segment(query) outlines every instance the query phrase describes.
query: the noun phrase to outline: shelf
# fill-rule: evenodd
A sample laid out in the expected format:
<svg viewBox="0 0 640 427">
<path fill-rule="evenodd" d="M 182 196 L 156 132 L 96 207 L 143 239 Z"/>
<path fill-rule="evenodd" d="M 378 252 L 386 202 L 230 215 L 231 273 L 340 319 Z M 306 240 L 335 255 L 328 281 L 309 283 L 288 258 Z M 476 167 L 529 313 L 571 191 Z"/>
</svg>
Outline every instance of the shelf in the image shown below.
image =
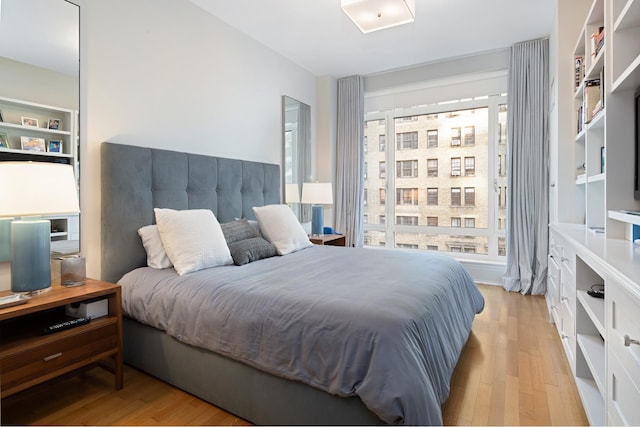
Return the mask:
<svg viewBox="0 0 640 427">
<path fill-rule="evenodd" d="M 606 394 L 605 354 L 605 343 L 599 336 L 595 336 L 583 334 L 577 334 L 577 342 L 582 350 L 582 353 L 593 376 L 601 395 Z"/>
<path fill-rule="evenodd" d="M 630 64 L 615 80 L 612 85 L 612 92 L 619 92 L 629 90 L 635 90 L 640 84 L 640 55 L 638 55 Z"/>
<path fill-rule="evenodd" d="M 576 135 L 576 142 L 579 143 L 584 143 L 585 141 L 586 130 L 586 126 L 584 126 L 582 130 Z"/>
<path fill-rule="evenodd" d="M 604 125 L 605 109 L 602 109 L 595 114 L 592 119 L 587 125 L 587 129 L 592 130 L 600 130 L 600 129 L 604 130 Z"/>
<path fill-rule="evenodd" d="M 608 217 L 619 221 L 631 224 L 640 225 L 640 215 L 628 214 L 620 211 L 612 210 L 608 210 Z"/>
<path fill-rule="evenodd" d="M 576 384 L 586 413 L 589 421 L 590 425 L 598 425 L 600 426 L 605 425 L 605 409 L 604 400 L 597 387 L 594 380 L 577 377 L 576 380 Z"/>
<path fill-rule="evenodd" d="M 593 175 L 588 177 L 587 181 L 590 183 L 600 182 L 604 182 L 606 179 L 606 173 L 601 173 L 599 174 Z"/>
<path fill-rule="evenodd" d="M 585 80 L 591 80 L 599 78 L 600 74 L 600 70 L 604 67 L 604 58 L 605 52 L 606 42 L 605 42 L 598 53 L 598 54 L 594 61 L 586 72 L 585 76 Z"/>
<path fill-rule="evenodd" d="M 578 300 L 579 300 L 598 331 L 603 336 L 605 336 L 606 332 L 604 325 L 605 313 L 605 306 L 604 299 L 596 298 L 589 296 L 585 290 L 578 290 L 577 293 Z"/>
<path fill-rule="evenodd" d="M 36 132 L 40 133 L 53 134 L 67 136 L 71 135 L 71 132 L 69 131 L 50 129 L 41 127 L 25 126 L 17 124 L 4 122 L 0 122 L 0 128 L 7 128 L 20 130 L 26 132 Z"/>
<path fill-rule="evenodd" d="M 586 184 L 586 174 L 584 173 L 580 175 L 576 178 L 576 184 L 578 185 L 582 185 Z"/>
<path fill-rule="evenodd" d="M 30 151 L 18 149 L 15 149 L 0 147 L 0 153 L 10 153 L 27 155 L 31 156 L 35 155 L 38 156 L 61 157 L 66 158 L 70 158 L 74 157 L 70 154 L 50 152 L 44 152 Z"/>
</svg>

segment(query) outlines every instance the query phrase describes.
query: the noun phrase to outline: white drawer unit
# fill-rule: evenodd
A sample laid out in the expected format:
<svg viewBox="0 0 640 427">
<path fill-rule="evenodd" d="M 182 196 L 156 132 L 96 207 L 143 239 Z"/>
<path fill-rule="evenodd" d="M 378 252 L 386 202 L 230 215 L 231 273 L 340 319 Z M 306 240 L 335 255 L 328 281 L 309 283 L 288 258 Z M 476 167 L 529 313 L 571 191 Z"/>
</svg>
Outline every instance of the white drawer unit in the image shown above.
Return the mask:
<svg viewBox="0 0 640 427">
<path fill-rule="evenodd" d="M 613 281 L 608 281 L 606 286 L 608 325 L 607 331 L 609 376 L 608 381 L 608 411 L 612 422 L 618 425 L 640 425 L 640 297 Z"/>
<path fill-rule="evenodd" d="M 559 327 L 560 322 L 558 313 L 560 302 L 560 288 L 561 272 L 555 256 L 549 254 L 548 259 L 548 276 L 546 296 L 550 314 L 550 320 Z"/>
</svg>

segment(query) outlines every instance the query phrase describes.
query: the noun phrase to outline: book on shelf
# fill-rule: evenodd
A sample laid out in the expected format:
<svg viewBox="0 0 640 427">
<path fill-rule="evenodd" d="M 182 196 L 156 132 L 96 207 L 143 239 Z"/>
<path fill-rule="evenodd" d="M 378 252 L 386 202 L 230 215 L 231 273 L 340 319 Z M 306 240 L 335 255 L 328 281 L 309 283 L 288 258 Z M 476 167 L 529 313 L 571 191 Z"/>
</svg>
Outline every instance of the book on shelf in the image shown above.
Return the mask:
<svg viewBox="0 0 640 427">
<path fill-rule="evenodd" d="M 584 77 L 585 70 L 584 61 L 584 57 L 580 55 L 575 57 L 575 89 L 577 90 L 580 86 Z"/>
<path fill-rule="evenodd" d="M 577 134 L 578 134 L 583 131 L 584 119 L 584 110 L 583 105 L 580 105 L 576 112 L 577 130 Z"/>
<path fill-rule="evenodd" d="M 597 31 L 591 34 L 590 41 L 591 39 L 591 55 L 592 59 L 596 57 L 604 45 L 604 36 L 605 34 L 604 27 L 599 27 Z"/>
<path fill-rule="evenodd" d="M 584 114 L 585 118 L 584 123 L 590 123 L 595 113 L 594 112 L 595 109 L 600 100 L 600 79 L 594 79 L 585 81 L 584 100 Z"/>
</svg>

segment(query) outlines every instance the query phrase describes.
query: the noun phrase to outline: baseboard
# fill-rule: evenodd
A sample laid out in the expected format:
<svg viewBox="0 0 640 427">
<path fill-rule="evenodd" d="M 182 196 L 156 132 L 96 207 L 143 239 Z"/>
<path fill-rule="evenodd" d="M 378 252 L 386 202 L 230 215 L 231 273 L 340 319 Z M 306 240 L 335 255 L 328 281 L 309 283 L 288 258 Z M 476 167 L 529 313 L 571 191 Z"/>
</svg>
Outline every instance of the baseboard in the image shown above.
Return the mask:
<svg viewBox="0 0 640 427">
<path fill-rule="evenodd" d="M 498 263 L 482 261 L 466 260 L 459 260 L 461 264 L 465 267 L 472 277 L 475 282 L 492 285 L 502 286 L 503 281 L 502 277 L 506 270 L 506 265 L 503 263 Z"/>
</svg>

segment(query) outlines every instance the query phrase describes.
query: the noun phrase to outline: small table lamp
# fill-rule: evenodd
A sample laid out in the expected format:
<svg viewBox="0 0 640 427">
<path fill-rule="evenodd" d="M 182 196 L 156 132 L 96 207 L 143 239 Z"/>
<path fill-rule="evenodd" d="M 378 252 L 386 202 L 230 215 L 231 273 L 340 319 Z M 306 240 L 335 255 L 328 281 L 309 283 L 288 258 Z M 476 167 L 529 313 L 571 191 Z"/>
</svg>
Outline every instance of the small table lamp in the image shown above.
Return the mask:
<svg viewBox="0 0 640 427">
<path fill-rule="evenodd" d="M 39 215 L 67 214 L 79 213 L 78 193 L 72 165 L 43 162 L 0 162 L 0 175 L 4 183 L 0 187 L 0 217 L 22 217 L 12 221 L 10 227 L 11 291 L 17 293 L 38 293 L 49 289 L 51 284 L 50 221 L 41 219 Z"/>
<path fill-rule="evenodd" d="M 324 218 L 323 204 L 333 204 L 332 191 L 332 183 L 304 183 L 303 185 L 301 203 L 312 204 L 312 235 L 319 235 L 323 234 Z"/>
</svg>

